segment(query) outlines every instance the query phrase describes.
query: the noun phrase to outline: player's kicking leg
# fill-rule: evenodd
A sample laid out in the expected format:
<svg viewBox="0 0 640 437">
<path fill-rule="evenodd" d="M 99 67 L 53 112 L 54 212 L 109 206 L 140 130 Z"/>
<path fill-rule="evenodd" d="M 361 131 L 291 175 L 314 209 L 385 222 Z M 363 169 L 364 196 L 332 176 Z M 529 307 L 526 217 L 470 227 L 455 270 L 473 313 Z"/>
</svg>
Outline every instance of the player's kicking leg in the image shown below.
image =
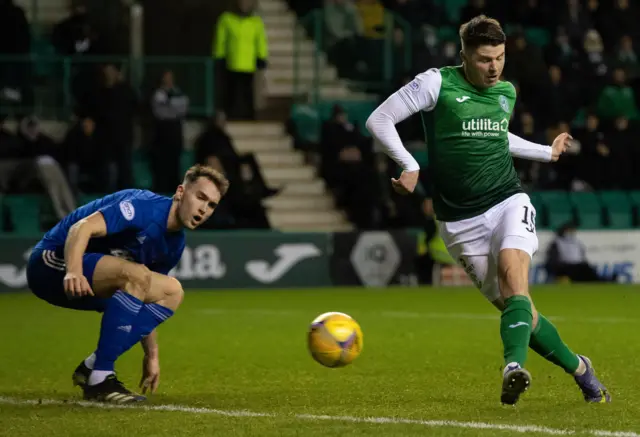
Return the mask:
<svg viewBox="0 0 640 437">
<path fill-rule="evenodd" d="M 505 368 L 503 374 L 501 401 L 506 404 L 515 404 L 523 392 L 527 390 L 531 382 L 531 374 L 524 368 L 529 347 L 544 358 L 563 368 L 566 372 L 572 374 L 581 390 L 586 401 L 591 402 L 607 402 L 611 400 L 607 390 L 599 381 L 589 360 L 572 352 L 561 339 L 554 325 L 537 312 L 528 291 L 529 267 L 532 256 L 537 250 L 537 240 L 532 224 L 522 219 L 521 211 L 522 201 L 526 200 L 525 211 L 534 211 L 527 198 L 520 196 L 521 201 L 516 201 L 504 211 L 503 220 L 504 228 L 500 231 L 502 235 L 498 256 L 497 275 L 502 305 L 502 314 L 500 328 L 504 349 Z"/>
<path fill-rule="evenodd" d="M 145 266 L 110 256 L 104 256 L 96 263 L 92 277 L 92 288 L 96 296 L 106 299 L 97 349 L 94 354 L 82 362 L 75 371 L 73 377 L 74 382 L 82 386 L 85 399 L 119 404 L 143 401 L 144 397 L 135 394 L 125 388 L 115 375 L 115 362 L 117 358 L 150 333 L 161 323 L 173 315 L 183 299 L 183 291 L 178 281 L 174 278 L 149 271 Z"/>
<path fill-rule="evenodd" d="M 531 382 L 531 375 L 524 367 L 527 357 L 528 346 L 534 321 L 534 313 L 528 291 L 528 281 L 529 255 L 525 252 L 515 249 L 503 249 L 498 255 L 498 279 L 500 292 L 504 302 L 500 325 L 500 331 L 504 349 L 504 359 L 506 364 L 503 373 L 501 403 L 513 405 L 518 401 L 521 394 L 528 389 Z"/>
</svg>

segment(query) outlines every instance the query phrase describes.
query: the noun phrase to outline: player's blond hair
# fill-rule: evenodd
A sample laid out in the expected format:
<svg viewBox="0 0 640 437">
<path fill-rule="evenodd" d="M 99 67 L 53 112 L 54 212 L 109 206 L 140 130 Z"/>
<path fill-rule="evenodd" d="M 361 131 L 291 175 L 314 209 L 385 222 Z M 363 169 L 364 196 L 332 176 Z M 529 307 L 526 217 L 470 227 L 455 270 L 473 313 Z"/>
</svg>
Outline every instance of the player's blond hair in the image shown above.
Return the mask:
<svg viewBox="0 0 640 437">
<path fill-rule="evenodd" d="M 229 188 L 230 183 L 223 173 L 211 167 L 199 164 L 196 164 L 187 170 L 184 176 L 183 185 L 195 182 L 200 178 L 203 177 L 211 181 L 217 188 L 222 196 L 226 194 Z"/>
<path fill-rule="evenodd" d="M 496 46 L 506 43 L 506 36 L 500 24 L 496 19 L 490 18 L 484 15 L 480 15 L 473 18 L 469 21 L 461 25 L 459 32 L 463 52 L 472 51 L 482 45 L 487 45 Z"/>
</svg>

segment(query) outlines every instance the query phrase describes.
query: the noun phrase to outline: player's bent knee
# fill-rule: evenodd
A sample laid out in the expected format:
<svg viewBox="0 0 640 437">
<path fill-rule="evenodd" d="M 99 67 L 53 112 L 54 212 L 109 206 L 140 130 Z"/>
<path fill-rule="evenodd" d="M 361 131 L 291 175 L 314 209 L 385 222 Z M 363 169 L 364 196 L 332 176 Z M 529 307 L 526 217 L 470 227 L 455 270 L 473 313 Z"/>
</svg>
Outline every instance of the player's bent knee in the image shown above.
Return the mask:
<svg viewBox="0 0 640 437">
<path fill-rule="evenodd" d="M 146 301 L 151 289 L 151 271 L 146 266 L 134 263 L 130 263 L 123 271 L 124 280 L 125 282 L 123 287 L 124 291 L 134 296 L 142 301 Z"/>
<path fill-rule="evenodd" d="M 162 276 L 162 293 L 155 302 L 161 305 L 171 309 L 174 311 L 180 306 L 184 298 L 184 291 L 182 285 L 176 278 L 168 276 Z"/>
</svg>

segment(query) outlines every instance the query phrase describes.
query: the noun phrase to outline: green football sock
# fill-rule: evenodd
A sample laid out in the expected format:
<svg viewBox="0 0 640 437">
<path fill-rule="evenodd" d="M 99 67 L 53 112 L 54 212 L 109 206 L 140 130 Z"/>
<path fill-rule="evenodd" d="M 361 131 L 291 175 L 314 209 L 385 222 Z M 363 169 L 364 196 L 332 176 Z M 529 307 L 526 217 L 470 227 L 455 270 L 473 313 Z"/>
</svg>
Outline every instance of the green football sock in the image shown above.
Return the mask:
<svg viewBox="0 0 640 437">
<path fill-rule="evenodd" d="M 562 340 L 555 326 L 547 319 L 539 313 L 537 326 L 531 334 L 529 346 L 539 355 L 562 368 L 568 373 L 574 374 L 579 366 L 579 357 L 572 351 L 568 347 Z"/>
<path fill-rule="evenodd" d="M 515 362 L 524 367 L 526 360 L 531 333 L 532 317 L 531 303 L 528 297 L 524 296 L 513 296 L 505 300 L 505 308 L 502 313 L 501 319 L 500 330 L 504 348 L 504 353 L 505 365 Z"/>
</svg>

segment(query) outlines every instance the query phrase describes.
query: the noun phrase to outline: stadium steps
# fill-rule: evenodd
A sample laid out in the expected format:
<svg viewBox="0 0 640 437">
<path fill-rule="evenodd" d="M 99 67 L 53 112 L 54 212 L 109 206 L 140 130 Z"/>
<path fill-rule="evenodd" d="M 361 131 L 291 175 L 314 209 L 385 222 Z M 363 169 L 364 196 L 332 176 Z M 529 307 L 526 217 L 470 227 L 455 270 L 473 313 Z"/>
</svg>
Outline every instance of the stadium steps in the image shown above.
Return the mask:
<svg viewBox="0 0 640 437">
<path fill-rule="evenodd" d="M 297 21 L 296 15 L 289 9 L 285 0 L 260 0 L 258 10 L 264 22 L 268 40 L 269 56 L 269 68 L 265 71 L 266 87 L 266 93 L 268 97 L 291 97 L 295 95 L 310 95 L 313 88 L 315 73 L 314 59 L 316 50 L 313 40 L 309 38 Z M 320 53 L 318 58 L 319 68 L 319 94 L 324 98 L 332 98 L 369 99 L 366 93 L 356 93 L 349 89 L 346 83 L 339 79 L 335 67 L 328 64 L 324 53 Z"/>
<path fill-rule="evenodd" d="M 352 228 L 344 214 L 336 208 L 332 197 L 326 189 L 324 183 L 311 165 L 306 164 L 301 153 L 292 147 L 292 141 L 281 123 L 259 122 L 237 122 L 228 124 L 227 132 L 233 139 L 234 145 L 239 153 L 254 153 L 266 182 L 269 186 L 282 188 L 279 194 L 264 201 L 272 227 L 285 231 L 346 231 Z"/>
<path fill-rule="evenodd" d="M 14 0 L 15 4 L 23 8 L 30 23 L 35 23 L 45 29 L 50 28 L 55 24 L 68 16 L 68 0 L 39 0 L 35 2 L 32 0 Z"/>
</svg>

